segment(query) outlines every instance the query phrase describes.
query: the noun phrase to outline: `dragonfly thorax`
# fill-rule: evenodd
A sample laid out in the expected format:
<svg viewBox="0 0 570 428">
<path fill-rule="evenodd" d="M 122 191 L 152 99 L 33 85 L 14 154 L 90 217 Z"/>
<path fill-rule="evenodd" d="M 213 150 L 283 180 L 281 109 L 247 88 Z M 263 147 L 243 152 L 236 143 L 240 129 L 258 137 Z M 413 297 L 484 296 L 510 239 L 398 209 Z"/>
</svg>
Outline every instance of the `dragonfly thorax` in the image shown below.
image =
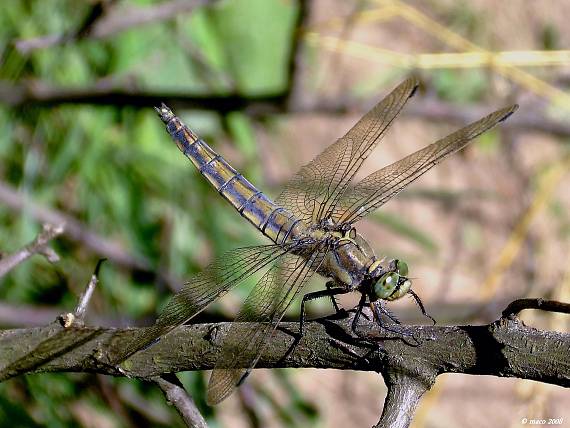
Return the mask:
<svg viewBox="0 0 570 428">
<path fill-rule="evenodd" d="M 319 272 L 325 276 L 332 278 L 337 285 L 352 290 L 358 290 L 369 296 L 371 301 L 382 299 L 390 301 L 398 299 L 410 292 L 412 283 L 408 276 L 408 267 L 405 262 L 397 259 L 393 260 L 386 264 L 377 259 L 371 247 L 363 237 L 352 228 L 346 232 L 318 230 L 312 232 L 317 239 L 328 241 L 331 249 L 323 263 Z"/>
<path fill-rule="evenodd" d="M 361 235 L 357 233 L 354 228 L 346 231 L 319 229 L 312 231 L 311 235 L 322 242 L 326 242 L 329 251 L 320 268 L 319 273 L 326 277 L 332 278 L 338 286 L 352 290 L 360 287 L 369 278 L 369 267 L 377 260 L 371 247 Z"/>
</svg>

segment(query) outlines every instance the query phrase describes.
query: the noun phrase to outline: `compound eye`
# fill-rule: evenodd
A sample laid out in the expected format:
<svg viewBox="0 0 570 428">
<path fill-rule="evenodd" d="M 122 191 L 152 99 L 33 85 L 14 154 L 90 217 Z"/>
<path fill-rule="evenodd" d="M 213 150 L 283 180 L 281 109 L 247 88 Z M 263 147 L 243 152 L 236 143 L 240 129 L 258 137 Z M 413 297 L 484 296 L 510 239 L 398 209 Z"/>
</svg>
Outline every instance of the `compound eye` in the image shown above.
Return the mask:
<svg viewBox="0 0 570 428">
<path fill-rule="evenodd" d="M 396 264 L 395 262 L 397 273 L 402 276 L 407 277 L 409 271 L 408 266 L 409 265 L 405 262 L 400 260 L 396 260 Z"/>
<path fill-rule="evenodd" d="M 386 299 L 393 294 L 398 284 L 399 278 L 399 274 L 392 272 L 391 273 L 387 273 L 380 277 L 374 286 L 374 292 L 378 298 L 382 299 Z"/>
</svg>

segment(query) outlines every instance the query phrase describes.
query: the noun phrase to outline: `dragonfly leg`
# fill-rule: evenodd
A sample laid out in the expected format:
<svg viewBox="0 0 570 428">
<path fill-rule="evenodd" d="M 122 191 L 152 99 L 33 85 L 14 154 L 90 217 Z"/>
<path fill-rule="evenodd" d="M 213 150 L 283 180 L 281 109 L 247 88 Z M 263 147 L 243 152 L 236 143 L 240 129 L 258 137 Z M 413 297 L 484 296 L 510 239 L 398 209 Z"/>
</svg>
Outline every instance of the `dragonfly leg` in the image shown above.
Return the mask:
<svg viewBox="0 0 570 428">
<path fill-rule="evenodd" d="M 356 335 L 363 346 L 369 347 L 369 353 L 371 353 L 377 350 L 382 350 L 383 348 L 379 341 L 373 338 L 369 337 L 362 332 L 358 330 L 358 322 L 361 316 L 368 318 L 362 311 L 366 303 L 366 294 L 362 294 L 362 295 L 358 304 L 356 312 L 352 322 L 351 327 L 352 332 Z M 366 354 L 365 358 L 367 358 L 369 354 L 367 354 Z"/>
<path fill-rule="evenodd" d="M 409 295 L 410 293 L 418 305 L 423 315 L 428 318 L 432 321 L 434 326 L 436 324 L 436 320 L 426 312 L 425 308 L 421 300 L 417 294 L 412 290 L 411 289 L 408 291 Z"/>
<path fill-rule="evenodd" d="M 331 294 L 330 296 L 331 302 L 337 314 L 342 311 L 341 310 L 340 307 L 339 307 L 334 294 Z M 336 284 L 332 281 L 327 281 L 325 285 L 328 291 L 334 288 L 334 284 Z"/>
<path fill-rule="evenodd" d="M 363 337 L 362 333 L 357 330 L 358 325 L 358 321 L 361 315 L 363 315 L 362 312 L 364 306 L 366 302 L 366 295 L 363 293 L 358 304 L 356 312 L 351 325 L 351 329 L 355 335 L 359 336 L 357 337 Z"/>
<path fill-rule="evenodd" d="M 350 291 L 345 288 L 336 287 L 332 287 L 332 284 L 327 283 L 327 289 L 314 292 L 308 293 L 304 295 L 301 304 L 301 311 L 300 318 L 299 335 L 301 338 L 304 334 L 304 325 L 306 316 L 305 311 L 305 303 L 309 301 L 324 297 L 330 297 L 334 304 L 335 309 L 337 313 L 340 312 L 340 309 L 336 303 L 334 296 L 347 293 Z"/>
<path fill-rule="evenodd" d="M 382 314 L 386 315 L 389 318 L 397 325 L 401 324 L 399 320 L 386 308 L 384 306 L 382 301 L 377 301 L 370 304 L 376 320 L 381 329 L 385 330 L 392 333 L 402 336 L 401 340 L 408 344 L 412 346 L 419 346 L 421 343 L 419 339 L 412 333 L 405 330 L 401 327 L 393 328 L 386 324 L 382 322 Z M 409 338 L 413 343 L 409 342 L 405 338 Z"/>
<path fill-rule="evenodd" d="M 390 311 L 385 306 L 382 301 L 380 301 L 372 307 L 375 314 L 375 316 L 379 323 L 381 324 L 381 317 L 380 319 L 381 313 L 385 315 L 396 324 L 401 324 L 401 323 L 395 315 Z"/>
</svg>

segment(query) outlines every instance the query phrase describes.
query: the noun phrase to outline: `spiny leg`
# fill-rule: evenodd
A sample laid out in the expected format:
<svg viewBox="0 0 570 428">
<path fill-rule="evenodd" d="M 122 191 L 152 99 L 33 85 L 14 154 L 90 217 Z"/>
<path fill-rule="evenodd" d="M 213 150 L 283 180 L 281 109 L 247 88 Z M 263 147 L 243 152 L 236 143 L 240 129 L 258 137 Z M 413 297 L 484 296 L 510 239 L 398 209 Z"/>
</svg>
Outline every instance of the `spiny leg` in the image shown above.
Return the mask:
<svg viewBox="0 0 570 428">
<path fill-rule="evenodd" d="M 351 325 L 351 329 L 355 335 L 361 338 L 363 338 L 363 334 L 358 331 L 357 329 L 358 325 L 358 321 L 362 313 L 363 308 L 366 302 L 366 295 L 363 293 L 358 304 L 356 312 Z"/>
<path fill-rule="evenodd" d="M 401 323 L 397 317 L 385 306 L 383 301 L 378 301 L 378 302 L 373 309 L 374 312 L 376 317 L 379 318 L 380 314 L 377 312 L 379 312 L 385 315 L 396 324 L 401 324 Z"/>
<path fill-rule="evenodd" d="M 331 302 L 337 314 L 341 311 L 335 298 L 335 295 L 330 295 Z M 335 283 L 332 281 L 327 281 L 325 284 L 325 285 L 328 291 L 329 290 L 336 288 L 334 286 Z"/>
<path fill-rule="evenodd" d="M 304 326 L 306 314 L 305 313 L 305 303 L 309 301 L 324 297 L 330 297 L 333 302 L 336 312 L 340 312 L 340 309 L 336 303 L 334 296 L 342 294 L 346 294 L 350 291 L 345 288 L 333 287 L 327 281 L 327 289 L 314 292 L 308 293 L 304 295 L 301 304 L 300 324 L 299 329 L 299 340 L 303 337 L 304 333 Z"/>
<path fill-rule="evenodd" d="M 434 326 L 436 324 L 436 320 L 426 312 L 425 308 L 421 300 L 417 294 L 412 290 L 411 289 L 408 291 L 409 295 L 410 293 L 420 308 L 421 311 L 424 316 L 432 320 Z"/>
<path fill-rule="evenodd" d="M 322 297 L 331 297 L 332 301 L 336 304 L 334 297 L 336 295 L 347 293 L 349 290 L 342 288 L 334 288 L 327 281 L 327 289 L 305 294 L 301 302 L 299 329 L 299 334 L 291 333 L 295 339 L 281 360 L 286 359 L 293 351 L 304 335 L 304 327 L 306 314 L 305 313 L 305 303 Z M 337 309 L 337 313 L 341 310 L 335 304 L 335 309 Z"/>
<path fill-rule="evenodd" d="M 382 346 L 378 341 L 366 336 L 366 335 L 358 330 L 358 322 L 361 316 L 368 318 L 362 311 L 366 302 L 366 294 L 363 293 L 358 304 L 356 312 L 352 322 L 351 327 L 352 332 L 356 335 L 361 342 L 363 346 L 369 346 L 369 353 L 371 353 L 377 350 L 382 350 Z M 369 354 L 366 354 L 364 358 L 367 358 Z"/>
<path fill-rule="evenodd" d="M 420 341 L 416 338 L 414 334 L 404 330 L 403 328 L 392 328 L 382 322 L 381 314 L 384 314 L 393 321 L 394 321 L 396 325 L 400 325 L 400 321 L 383 306 L 383 302 L 379 300 L 370 304 L 371 309 L 373 310 L 374 316 L 380 328 L 386 331 L 402 336 L 401 340 L 402 340 L 407 344 L 414 346 L 420 346 Z M 405 337 L 412 339 L 415 343 L 411 343 L 406 340 Z"/>
</svg>

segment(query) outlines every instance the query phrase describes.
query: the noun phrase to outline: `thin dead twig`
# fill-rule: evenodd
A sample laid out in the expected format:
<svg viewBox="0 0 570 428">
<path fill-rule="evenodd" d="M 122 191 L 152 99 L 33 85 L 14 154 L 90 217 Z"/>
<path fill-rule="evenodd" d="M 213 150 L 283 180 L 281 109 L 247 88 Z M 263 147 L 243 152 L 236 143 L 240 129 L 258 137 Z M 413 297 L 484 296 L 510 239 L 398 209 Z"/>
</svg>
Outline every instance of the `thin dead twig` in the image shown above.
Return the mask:
<svg viewBox="0 0 570 428">
<path fill-rule="evenodd" d="M 526 298 L 516 300 L 510 303 L 502 313 L 502 318 L 509 318 L 518 315 L 519 312 L 526 309 L 537 309 L 546 311 L 570 314 L 570 304 L 551 300 L 547 300 L 540 298 Z"/>
<path fill-rule="evenodd" d="M 86 38 L 93 39 L 103 39 L 137 26 L 153 23 L 174 18 L 182 14 L 189 13 L 198 7 L 214 4 L 215 0 L 174 0 L 160 3 L 155 5 L 143 7 L 131 6 L 125 7 L 121 6 L 111 6 L 115 1 L 106 2 L 102 1 L 97 3 L 77 30 L 63 34 L 48 35 L 34 38 L 17 40 L 13 44 L 19 52 L 26 55 L 38 49 L 43 49 Z"/>
<path fill-rule="evenodd" d="M 35 254 L 42 254 L 49 262 L 54 263 L 59 261 L 59 256 L 48 246 L 48 242 L 64 232 L 63 223 L 59 223 L 58 227 L 50 224 L 44 224 L 42 230 L 33 241 L 14 253 L 0 259 L 0 278 L 1 278 L 14 268 Z"/>
<path fill-rule="evenodd" d="M 160 282 L 165 283 L 172 291 L 177 291 L 182 281 L 176 279 L 167 272 L 154 270 L 149 260 L 143 257 L 130 255 L 118 242 L 103 238 L 94 232 L 85 224 L 68 215 L 47 207 L 42 206 L 23 193 L 0 181 L 0 204 L 14 211 L 20 212 L 24 210 L 37 221 L 54 224 L 65 224 L 64 235 L 74 241 L 82 243 L 86 248 L 118 265 L 130 269 L 157 276 Z"/>
<path fill-rule="evenodd" d="M 227 113 L 233 111 L 244 111 L 254 117 L 277 113 L 286 111 L 285 104 L 285 95 L 281 94 L 273 96 L 243 96 L 238 94 L 218 96 L 214 95 L 186 95 L 179 92 L 155 92 L 144 90 L 129 82 L 106 79 L 102 79 L 89 86 L 85 86 L 77 88 L 63 87 L 56 87 L 41 81 L 30 81 L 16 85 L 10 82 L 0 81 L 0 101 L 13 107 L 34 105 L 43 106 L 50 106 L 68 103 L 81 104 L 150 107 L 164 102 L 176 108 L 185 108 L 205 110 L 213 110 L 220 113 Z"/>
<path fill-rule="evenodd" d="M 170 373 L 152 378 L 152 381 L 158 385 L 163 392 L 168 402 L 174 406 L 188 427 L 195 428 L 207 428 L 207 424 L 190 395 L 186 391 L 181 383 L 174 373 Z"/>
<path fill-rule="evenodd" d="M 107 259 L 100 259 L 97 263 L 96 267 L 85 290 L 80 297 L 78 304 L 74 312 L 74 316 L 77 321 L 83 323 L 87 307 L 97 284 L 98 284 L 99 280 L 98 278 L 101 265 Z"/>
<path fill-rule="evenodd" d="M 293 95 L 291 100 L 287 92 L 268 96 L 218 95 L 197 95 L 176 93 L 147 91 L 127 82 L 113 82 L 107 78 L 92 85 L 79 88 L 69 88 L 55 87 L 44 82 L 31 82 L 15 85 L 9 82 L 0 81 L 0 101 L 15 107 L 25 105 L 53 106 L 66 103 L 104 105 L 149 107 L 164 102 L 176 108 L 212 110 L 222 114 L 234 111 L 242 111 L 254 118 L 277 114 L 345 114 L 350 111 L 359 112 L 365 111 L 365 107 L 356 103 L 344 100 L 309 102 Z M 473 121 L 492 110 L 492 106 L 476 105 L 465 107 L 435 99 L 422 99 L 410 104 L 403 112 L 403 116 L 415 117 L 432 121 L 466 124 Z M 502 128 L 535 132 L 543 132 L 562 137 L 570 137 L 570 125 L 566 121 L 548 118 L 543 110 L 533 109 L 528 106 L 512 117 L 504 124 Z"/>
</svg>

